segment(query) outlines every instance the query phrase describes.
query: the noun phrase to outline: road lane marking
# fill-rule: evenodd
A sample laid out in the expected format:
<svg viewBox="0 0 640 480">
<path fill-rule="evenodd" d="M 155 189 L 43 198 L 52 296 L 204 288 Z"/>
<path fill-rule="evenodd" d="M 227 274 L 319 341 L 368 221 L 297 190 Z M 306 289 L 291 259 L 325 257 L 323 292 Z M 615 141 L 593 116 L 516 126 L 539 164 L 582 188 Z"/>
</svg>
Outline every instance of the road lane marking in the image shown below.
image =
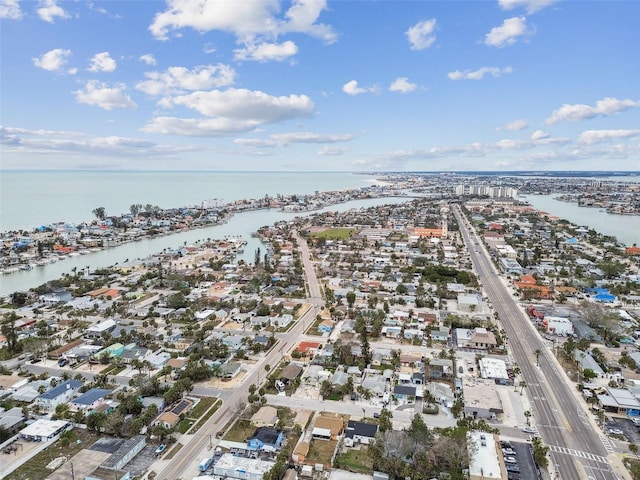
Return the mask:
<svg viewBox="0 0 640 480">
<path fill-rule="evenodd" d="M 600 439 L 607 453 L 613 453 L 615 452 L 613 443 L 612 442 L 609 438 L 603 435 L 600 435 Z"/>
<path fill-rule="evenodd" d="M 596 462 L 608 464 L 607 458 L 602 456 L 597 455 L 587 452 L 576 450 L 558 446 L 552 445 L 548 445 L 550 451 L 555 453 L 559 453 L 577 457 L 594 461 Z"/>
</svg>

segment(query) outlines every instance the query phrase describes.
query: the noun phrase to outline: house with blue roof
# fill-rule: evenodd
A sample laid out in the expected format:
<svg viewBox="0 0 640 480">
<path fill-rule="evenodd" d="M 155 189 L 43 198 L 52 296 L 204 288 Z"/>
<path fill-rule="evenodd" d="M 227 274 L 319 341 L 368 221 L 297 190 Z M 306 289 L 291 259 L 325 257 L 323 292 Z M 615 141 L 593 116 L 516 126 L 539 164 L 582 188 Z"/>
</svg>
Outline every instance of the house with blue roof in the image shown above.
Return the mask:
<svg viewBox="0 0 640 480">
<path fill-rule="evenodd" d="M 275 451 L 280 449 L 284 440 L 284 433 L 282 430 L 278 430 L 272 427 L 261 427 L 256 430 L 251 438 L 247 442 L 247 449 L 252 450 L 256 450 Z"/>
<path fill-rule="evenodd" d="M 76 380 L 68 380 L 59 384 L 42 394 L 35 399 L 35 403 L 40 406 L 41 411 L 46 412 L 54 412 L 58 405 L 69 402 L 76 394 L 79 389 L 83 384 L 83 382 Z"/>
<path fill-rule="evenodd" d="M 100 405 L 105 402 L 105 397 L 113 392 L 107 389 L 92 388 L 69 403 L 69 407 L 71 411 L 80 411 L 86 413 L 96 409 Z"/>
</svg>

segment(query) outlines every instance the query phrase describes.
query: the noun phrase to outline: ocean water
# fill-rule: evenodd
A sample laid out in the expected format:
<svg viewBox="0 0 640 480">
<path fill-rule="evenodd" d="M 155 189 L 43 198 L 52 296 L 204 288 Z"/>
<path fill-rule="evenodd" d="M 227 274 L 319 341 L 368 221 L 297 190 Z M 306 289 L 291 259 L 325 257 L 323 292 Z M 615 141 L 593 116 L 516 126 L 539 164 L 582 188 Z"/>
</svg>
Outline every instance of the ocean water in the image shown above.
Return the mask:
<svg viewBox="0 0 640 480">
<path fill-rule="evenodd" d="M 217 198 L 221 203 L 248 198 L 258 198 L 280 194 L 308 194 L 318 191 L 332 191 L 367 186 L 376 180 L 374 176 L 346 173 L 306 172 L 302 173 L 264 172 L 230 172 L 102 171 L 0 171 L 0 231 L 25 229 L 29 230 L 40 225 L 63 221 L 78 223 L 93 220 L 92 209 L 105 207 L 107 215 L 127 213 L 132 203 L 151 204 L 166 208 L 198 205 Z"/>
<path fill-rule="evenodd" d="M 591 228 L 599 233 L 612 236 L 627 246 L 640 245 L 640 216 L 632 215 L 621 215 L 611 214 L 598 208 L 581 207 L 574 203 L 556 200 L 557 194 L 549 195 L 526 195 L 525 199 L 535 208 L 550 213 L 577 225 Z"/>
</svg>

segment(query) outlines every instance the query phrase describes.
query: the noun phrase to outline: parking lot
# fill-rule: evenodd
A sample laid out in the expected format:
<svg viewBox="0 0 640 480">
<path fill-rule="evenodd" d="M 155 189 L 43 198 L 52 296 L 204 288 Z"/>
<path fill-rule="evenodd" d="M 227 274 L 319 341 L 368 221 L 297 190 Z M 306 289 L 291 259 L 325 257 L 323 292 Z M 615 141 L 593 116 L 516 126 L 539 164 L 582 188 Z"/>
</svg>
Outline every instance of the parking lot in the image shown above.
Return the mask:
<svg viewBox="0 0 640 480">
<path fill-rule="evenodd" d="M 513 442 L 508 442 L 514 452 L 515 450 L 515 455 L 504 454 L 505 457 L 511 456 L 515 457 L 517 463 L 513 464 L 507 463 L 506 465 L 514 465 L 517 467 L 511 469 L 516 471 L 507 470 L 508 478 L 514 480 L 536 480 L 539 478 L 538 471 L 534 463 L 530 444 L 523 442 Z M 504 444 L 503 447 L 506 445 L 508 449 L 508 445 Z"/>
<path fill-rule="evenodd" d="M 636 426 L 632 420 L 627 418 L 618 418 L 608 417 L 605 426 L 605 432 L 611 439 L 626 441 L 640 445 L 640 427 Z M 619 429 L 623 433 L 621 434 L 617 433 Z"/>
</svg>

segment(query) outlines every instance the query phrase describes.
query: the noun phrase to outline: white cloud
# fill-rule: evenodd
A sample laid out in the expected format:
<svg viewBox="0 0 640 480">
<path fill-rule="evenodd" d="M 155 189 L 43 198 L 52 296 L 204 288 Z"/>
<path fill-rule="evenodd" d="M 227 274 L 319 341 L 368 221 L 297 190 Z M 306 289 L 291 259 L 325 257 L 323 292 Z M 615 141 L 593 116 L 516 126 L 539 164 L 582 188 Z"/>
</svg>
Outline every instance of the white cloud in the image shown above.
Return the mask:
<svg viewBox="0 0 640 480">
<path fill-rule="evenodd" d="M 147 65 L 153 66 L 157 64 L 157 62 L 155 58 L 152 54 L 144 54 L 139 57 L 139 60 Z"/>
<path fill-rule="evenodd" d="M 167 145 L 161 145 L 145 140 L 133 138 L 113 136 L 105 137 L 88 137 L 77 132 L 42 130 L 32 130 L 20 128 L 0 127 L 0 142 L 10 147 L 5 147 L 5 151 L 12 152 L 30 152 L 42 154 L 75 154 L 97 156 L 119 156 L 134 157 L 167 156 L 186 151 L 193 150 L 193 147 L 178 147 Z"/>
<path fill-rule="evenodd" d="M 48 71 L 59 71 L 67 63 L 69 55 L 71 56 L 72 51 L 58 48 L 49 51 L 39 57 L 33 58 L 32 60 L 35 66 Z"/>
<path fill-rule="evenodd" d="M 484 43 L 489 46 L 502 47 L 514 44 L 518 38 L 529 33 L 527 27 L 526 18 L 521 16 L 522 17 L 513 17 L 505 20 L 501 26 L 492 28 L 490 32 L 486 35 Z"/>
<path fill-rule="evenodd" d="M 183 106 L 194 110 L 204 115 L 221 117 L 233 119 L 254 121 L 258 123 L 273 123 L 294 118 L 308 117 L 312 113 L 314 105 L 310 98 L 305 95 L 295 95 L 275 97 L 259 91 L 252 91 L 245 89 L 235 89 L 231 88 L 224 91 L 217 90 L 207 91 L 199 91 L 186 95 L 170 98 L 170 104 Z"/>
<path fill-rule="evenodd" d="M 283 61 L 297 54 L 298 49 L 295 43 L 291 41 L 286 41 L 282 43 L 262 43 L 258 44 L 250 43 L 246 44 L 244 48 L 234 50 L 235 58 L 237 60 L 257 61 L 261 62 L 274 61 Z"/>
<path fill-rule="evenodd" d="M 280 141 L 285 144 L 292 143 L 314 143 L 318 144 L 342 142 L 352 140 L 355 136 L 351 134 L 343 134 L 325 135 L 309 132 L 296 132 L 292 133 L 277 134 L 271 135 L 272 138 Z"/>
<path fill-rule="evenodd" d="M 398 92 L 403 93 L 409 93 L 415 91 L 418 85 L 410 82 L 407 77 L 399 77 L 392 82 L 389 88 L 390 91 Z"/>
<path fill-rule="evenodd" d="M 168 98 L 165 103 L 166 106 L 182 106 L 196 111 L 203 115 L 215 118 L 195 118 L 187 119 L 164 116 L 155 118 L 142 129 L 146 132 L 196 136 L 225 136 L 254 130 L 262 125 L 280 122 L 298 118 L 308 117 L 313 113 L 314 105 L 310 98 L 305 95 L 295 95 L 275 97 L 262 92 L 243 89 L 227 89 L 227 90 L 198 91 L 190 94 Z"/>
<path fill-rule="evenodd" d="M 129 96 L 124 93 L 125 85 L 119 84 L 110 87 L 96 80 L 88 80 L 83 90 L 76 90 L 76 102 L 83 104 L 97 106 L 106 110 L 121 109 L 135 109 L 137 106 Z"/>
<path fill-rule="evenodd" d="M 218 30 L 232 33 L 242 42 L 262 36 L 274 38 L 283 33 L 304 33 L 330 43 L 336 41 L 336 34 L 330 26 L 316 22 L 322 11 L 326 9 L 326 0 L 294 0 L 282 19 L 277 16 L 280 10 L 279 0 L 263 0 L 258 2 L 218 0 L 168 0 L 168 8 L 163 12 L 157 13 L 149 29 L 154 37 L 164 40 L 168 38 L 169 32 L 185 28 L 192 28 L 200 32 Z"/>
<path fill-rule="evenodd" d="M 151 122 L 144 126 L 141 130 L 147 133 L 188 136 L 195 137 L 223 137 L 255 130 L 261 123 L 250 120 L 238 120 L 226 118 L 181 118 L 165 116 L 154 117 Z"/>
<path fill-rule="evenodd" d="M 345 147 L 331 146 L 326 146 L 328 147 L 324 147 L 317 151 L 317 154 L 321 156 L 336 156 L 341 155 L 349 150 L 349 149 Z"/>
<path fill-rule="evenodd" d="M 109 52 L 102 52 L 96 54 L 92 57 L 90 65 L 88 70 L 94 72 L 111 72 L 115 70 L 117 66 L 115 60 L 111 58 Z"/>
<path fill-rule="evenodd" d="M 70 16 L 65 12 L 63 8 L 57 5 L 56 0 L 40 0 L 39 5 L 41 6 L 37 10 L 38 15 L 42 20 L 50 23 L 54 23 L 55 18 L 58 17 L 64 19 L 70 18 Z"/>
<path fill-rule="evenodd" d="M 155 96 L 162 95 L 179 94 L 189 91 L 204 90 L 232 85 L 234 83 L 236 72 L 232 67 L 222 64 L 215 65 L 204 65 L 198 66 L 191 70 L 184 67 L 169 67 L 165 72 L 149 72 L 145 73 L 147 80 L 136 83 L 135 88 L 147 94 Z"/>
<path fill-rule="evenodd" d="M 618 129 L 620 130 L 588 130 L 583 132 L 578 139 L 578 143 L 587 145 L 614 140 L 631 138 L 640 135 L 640 130 L 636 129 L 630 130 Z"/>
<path fill-rule="evenodd" d="M 497 128 L 497 130 L 498 130 L 521 131 L 529 127 L 529 124 L 527 120 L 523 119 L 518 119 L 513 121 L 506 124 L 505 126 Z"/>
<path fill-rule="evenodd" d="M 636 101 L 629 99 L 622 100 L 610 97 L 606 97 L 597 101 L 595 106 L 591 106 L 582 104 L 564 104 L 561 108 L 554 110 L 549 118 L 544 121 L 548 124 L 553 124 L 564 121 L 577 121 L 589 119 L 601 116 L 609 116 L 630 109 L 640 107 L 640 101 Z"/>
<path fill-rule="evenodd" d="M 409 41 L 411 50 L 423 50 L 428 48 L 435 42 L 436 38 L 434 32 L 436 24 L 436 19 L 430 19 L 419 22 L 415 25 L 409 28 L 405 33 Z"/>
<path fill-rule="evenodd" d="M 532 133 L 531 138 L 534 141 L 536 141 L 549 138 L 550 136 L 551 135 L 541 130 L 537 130 Z"/>
<path fill-rule="evenodd" d="M 502 68 L 496 67 L 483 67 L 479 69 L 474 71 L 467 70 L 463 71 L 457 70 L 453 72 L 448 72 L 448 78 L 452 80 L 459 80 L 463 79 L 472 80 L 480 80 L 487 74 L 497 78 L 505 74 L 509 74 L 513 71 L 511 67 L 506 67 Z"/>
<path fill-rule="evenodd" d="M 253 139 L 241 138 L 237 138 L 232 141 L 239 145 L 250 147 L 261 147 L 259 148 L 267 147 L 271 148 L 272 147 L 278 147 L 282 146 L 282 142 L 274 139 Z"/>
<path fill-rule="evenodd" d="M 240 138 L 234 139 L 234 143 L 245 146 L 254 147 L 283 147 L 293 143 L 316 144 L 328 144 L 349 141 L 353 139 L 355 135 L 349 134 L 340 134 L 326 135 L 309 132 L 294 132 L 290 133 L 274 134 L 267 139 L 252 139 Z"/>
<path fill-rule="evenodd" d="M 19 5 L 18 0 L 0 0 L 0 18 L 11 19 L 20 19 L 22 16 L 22 12 Z"/>
<path fill-rule="evenodd" d="M 378 93 L 378 86 L 373 86 L 365 88 L 359 86 L 357 80 L 352 80 L 344 84 L 342 88 L 343 92 L 349 95 L 353 96 L 365 93 Z"/>
<path fill-rule="evenodd" d="M 333 43 L 337 40 L 337 35 L 331 26 L 315 23 L 324 9 L 328 8 L 326 0 L 294 0 L 291 7 L 285 14 L 286 21 L 281 26 L 281 32 L 305 33 L 317 38 L 321 39 L 326 43 Z"/>
<path fill-rule="evenodd" d="M 498 0 L 500 7 L 504 10 L 511 10 L 516 8 L 521 7 L 525 8 L 528 14 L 534 13 L 552 4 L 557 2 L 559 0 Z"/>
</svg>

